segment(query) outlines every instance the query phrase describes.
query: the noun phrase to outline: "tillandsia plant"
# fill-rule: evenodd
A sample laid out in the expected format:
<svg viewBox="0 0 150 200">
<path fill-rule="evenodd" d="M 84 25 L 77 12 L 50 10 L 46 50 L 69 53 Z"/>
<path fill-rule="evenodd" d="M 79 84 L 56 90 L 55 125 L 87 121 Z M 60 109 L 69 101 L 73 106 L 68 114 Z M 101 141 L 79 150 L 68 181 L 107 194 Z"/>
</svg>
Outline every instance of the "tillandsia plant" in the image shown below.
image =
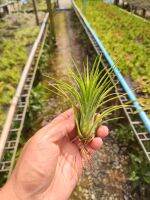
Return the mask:
<svg viewBox="0 0 150 200">
<path fill-rule="evenodd" d="M 111 81 L 107 73 L 99 68 L 101 60 L 98 57 L 90 69 L 89 65 L 88 60 L 84 69 L 81 73 L 78 68 L 73 69 L 69 69 L 69 76 L 71 79 L 71 81 L 57 80 L 53 79 L 54 83 L 50 85 L 57 90 L 60 95 L 62 95 L 69 100 L 69 102 L 73 108 L 74 112 L 75 120 L 78 136 L 80 140 L 86 143 L 90 142 L 95 136 L 96 129 L 102 124 L 104 119 L 109 116 L 112 112 L 122 107 L 121 105 L 113 105 L 109 106 L 105 104 L 109 103 L 115 99 L 114 93 L 111 93 L 114 86 Z"/>
</svg>

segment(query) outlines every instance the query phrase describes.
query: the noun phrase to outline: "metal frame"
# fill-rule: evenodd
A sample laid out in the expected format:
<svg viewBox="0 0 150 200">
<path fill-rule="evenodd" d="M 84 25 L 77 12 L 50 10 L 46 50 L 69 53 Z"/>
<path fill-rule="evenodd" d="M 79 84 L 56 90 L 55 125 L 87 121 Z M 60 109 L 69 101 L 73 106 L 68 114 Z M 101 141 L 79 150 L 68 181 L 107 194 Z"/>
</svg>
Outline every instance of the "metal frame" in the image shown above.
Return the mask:
<svg viewBox="0 0 150 200">
<path fill-rule="evenodd" d="M 10 14 L 10 13 L 15 11 L 15 7 L 14 9 L 16 3 L 18 6 L 19 2 L 15 1 L 11 1 L 0 5 L 0 13 L 9 14 Z M 14 11 L 10 11 L 11 7 L 13 7 Z"/>
<path fill-rule="evenodd" d="M 128 108 L 124 106 L 123 107 L 124 112 L 135 135 L 146 157 L 149 162 L 150 162 L 150 151 L 148 150 L 147 149 L 147 142 L 150 143 L 150 135 L 147 131 L 139 116 L 139 113 L 136 113 L 136 110 L 134 106 L 132 105 L 131 104 Z M 101 48 L 97 42 L 97 37 L 95 40 L 95 36 L 87 26 L 78 8 L 74 2 L 73 0 L 73 8 L 75 12 L 85 31 L 95 50 L 98 55 L 103 55 L 103 58 L 105 65 L 107 71 L 110 67 L 110 65 L 103 53 Z M 113 77 L 111 75 L 110 77 L 115 86 L 115 90 L 119 100 L 122 105 L 127 104 L 125 103 L 129 102 L 129 99 L 122 86 L 120 83 L 116 84 L 118 81 L 118 79 L 114 72 Z M 126 95 L 121 96 L 118 94 L 123 93 Z M 144 130 L 145 131 L 140 131 L 140 130 Z M 134 119 L 136 118 L 137 120 Z"/>
<path fill-rule="evenodd" d="M 14 164 L 17 150 L 20 138 L 22 131 L 29 100 L 30 95 L 34 80 L 38 65 L 40 57 L 42 52 L 43 46 L 45 41 L 48 28 L 47 24 L 49 15 L 47 12 L 46 14 L 41 27 L 39 34 L 33 46 L 24 69 L 14 97 L 11 104 L 7 117 L 2 133 L 0 139 L 0 173 L 4 173 L 4 171 L 8 177 L 11 174 Z"/>
</svg>

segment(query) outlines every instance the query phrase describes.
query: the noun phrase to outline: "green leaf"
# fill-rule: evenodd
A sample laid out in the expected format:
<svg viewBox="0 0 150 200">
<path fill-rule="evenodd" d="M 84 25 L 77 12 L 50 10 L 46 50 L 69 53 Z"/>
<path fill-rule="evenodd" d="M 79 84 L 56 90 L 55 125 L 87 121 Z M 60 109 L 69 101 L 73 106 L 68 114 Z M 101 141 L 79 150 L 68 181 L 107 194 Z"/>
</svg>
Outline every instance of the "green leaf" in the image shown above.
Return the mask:
<svg viewBox="0 0 150 200">
<path fill-rule="evenodd" d="M 132 171 L 131 175 L 130 176 L 129 180 L 135 182 L 139 180 L 139 175 L 138 177 L 135 171 Z"/>
</svg>

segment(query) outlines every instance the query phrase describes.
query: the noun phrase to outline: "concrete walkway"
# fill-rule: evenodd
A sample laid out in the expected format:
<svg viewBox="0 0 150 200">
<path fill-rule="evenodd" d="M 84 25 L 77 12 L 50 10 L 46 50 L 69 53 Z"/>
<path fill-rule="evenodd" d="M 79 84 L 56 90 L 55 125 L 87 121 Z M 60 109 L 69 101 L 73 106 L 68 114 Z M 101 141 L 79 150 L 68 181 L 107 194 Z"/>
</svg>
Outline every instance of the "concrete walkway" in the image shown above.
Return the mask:
<svg viewBox="0 0 150 200">
<path fill-rule="evenodd" d="M 59 8 L 62 9 L 67 9 L 71 7 L 71 0 L 59 0 Z"/>
</svg>

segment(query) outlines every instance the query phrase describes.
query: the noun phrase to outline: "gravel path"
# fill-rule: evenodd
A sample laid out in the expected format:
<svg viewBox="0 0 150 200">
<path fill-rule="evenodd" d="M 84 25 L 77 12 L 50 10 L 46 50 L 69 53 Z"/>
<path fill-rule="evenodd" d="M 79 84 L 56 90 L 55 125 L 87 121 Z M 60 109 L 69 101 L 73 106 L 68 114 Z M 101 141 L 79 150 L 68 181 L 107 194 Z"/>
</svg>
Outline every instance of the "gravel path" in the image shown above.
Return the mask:
<svg viewBox="0 0 150 200">
<path fill-rule="evenodd" d="M 127 178 L 125 170 L 126 169 L 125 167 L 128 163 L 128 157 L 124 155 L 124 152 L 120 149 L 115 140 L 112 136 L 110 136 L 105 140 L 104 145 L 95 155 L 93 159 L 93 163 L 92 163 L 90 168 L 85 170 L 85 171 L 83 175 L 70 200 L 118 200 L 129 199 L 128 189 L 127 182 Z"/>
</svg>

